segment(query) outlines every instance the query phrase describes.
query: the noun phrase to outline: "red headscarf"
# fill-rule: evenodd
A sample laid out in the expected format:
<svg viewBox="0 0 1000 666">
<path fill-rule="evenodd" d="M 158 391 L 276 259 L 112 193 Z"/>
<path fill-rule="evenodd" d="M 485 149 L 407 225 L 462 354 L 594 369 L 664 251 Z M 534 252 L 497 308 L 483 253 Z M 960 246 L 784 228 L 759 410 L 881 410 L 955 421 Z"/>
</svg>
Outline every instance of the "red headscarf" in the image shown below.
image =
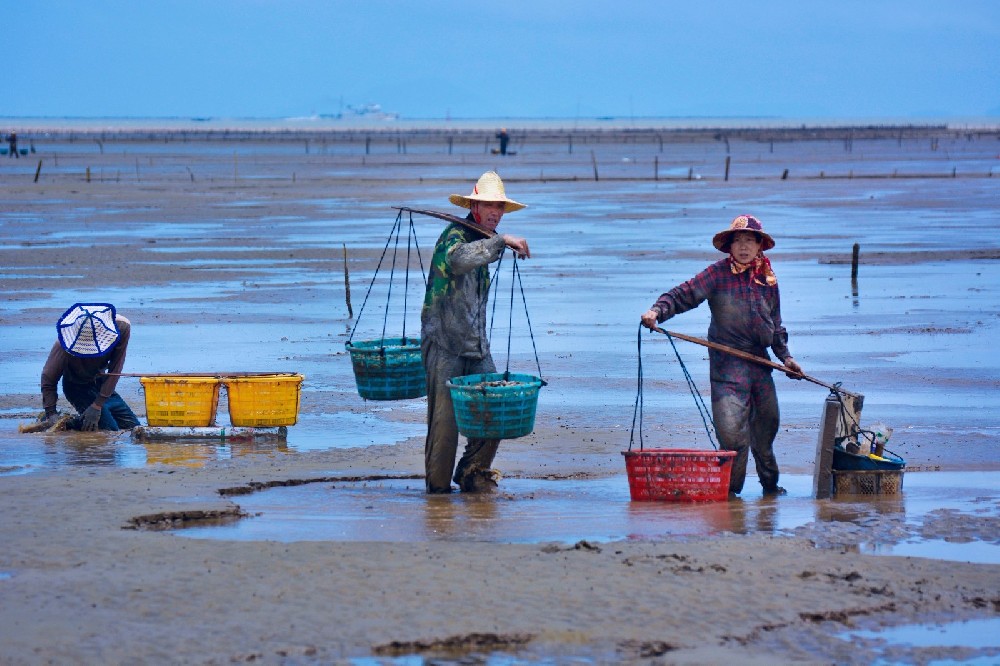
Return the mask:
<svg viewBox="0 0 1000 666">
<path fill-rule="evenodd" d="M 762 286 L 777 286 L 777 279 L 772 269 L 769 259 L 761 252 L 749 263 L 743 264 L 736 260 L 734 256 L 730 254 L 729 259 L 731 272 L 737 275 L 749 270 L 751 271 L 751 279 L 756 283 Z"/>
</svg>

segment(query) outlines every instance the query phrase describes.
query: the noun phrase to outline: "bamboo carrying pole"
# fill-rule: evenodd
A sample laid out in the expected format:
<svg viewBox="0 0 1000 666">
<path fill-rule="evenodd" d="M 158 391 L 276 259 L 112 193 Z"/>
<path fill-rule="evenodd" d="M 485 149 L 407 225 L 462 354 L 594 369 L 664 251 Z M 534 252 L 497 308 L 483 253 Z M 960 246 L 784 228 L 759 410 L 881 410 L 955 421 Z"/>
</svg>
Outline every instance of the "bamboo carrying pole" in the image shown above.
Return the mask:
<svg viewBox="0 0 1000 666">
<path fill-rule="evenodd" d="M 783 365 L 772 361 L 725 345 L 663 329 L 657 327 L 653 329 L 663 334 L 724 352 L 752 362 L 785 372 L 819 385 L 835 392 L 853 395 L 849 392 L 804 374 L 792 372 Z"/>
<path fill-rule="evenodd" d="M 461 225 L 478 232 L 491 239 L 497 233 L 479 226 L 465 218 L 441 212 L 405 207 L 399 207 L 393 206 L 392 208 L 397 210 L 426 215 Z"/>
</svg>

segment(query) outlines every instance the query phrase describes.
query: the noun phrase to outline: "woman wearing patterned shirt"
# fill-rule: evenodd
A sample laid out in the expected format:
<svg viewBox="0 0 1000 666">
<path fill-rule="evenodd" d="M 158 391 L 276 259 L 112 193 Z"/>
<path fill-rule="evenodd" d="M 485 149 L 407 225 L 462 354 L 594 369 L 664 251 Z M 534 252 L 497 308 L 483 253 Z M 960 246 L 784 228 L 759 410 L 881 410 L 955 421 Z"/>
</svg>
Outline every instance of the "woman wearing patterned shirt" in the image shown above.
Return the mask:
<svg viewBox="0 0 1000 666">
<path fill-rule="evenodd" d="M 779 288 L 769 260 L 763 253 L 775 246 L 773 238 L 765 232 L 757 218 L 741 214 L 724 230 L 714 236 L 712 245 L 729 256 L 708 267 L 693 278 L 664 293 L 641 318 L 641 323 L 652 330 L 659 323 L 708 301 L 712 313 L 707 339 L 768 360 L 768 347 L 784 365 L 790 377 L 801 378 L 802 369 L 789 352 L 787 332 L 781 321 Z M 730 494 L 739 494 L 743 489 L 749 452 L 753 453 L 757 473 L 765 495 L 783 495 L 786 491 L 778 485 L 779 471 L 772 445 L 779 427 L 779 410 L 771 368 L 710 348 L 709 353 L 713 421 L 722 448 L 738 452 L 731 469 Z"/>
</svg>

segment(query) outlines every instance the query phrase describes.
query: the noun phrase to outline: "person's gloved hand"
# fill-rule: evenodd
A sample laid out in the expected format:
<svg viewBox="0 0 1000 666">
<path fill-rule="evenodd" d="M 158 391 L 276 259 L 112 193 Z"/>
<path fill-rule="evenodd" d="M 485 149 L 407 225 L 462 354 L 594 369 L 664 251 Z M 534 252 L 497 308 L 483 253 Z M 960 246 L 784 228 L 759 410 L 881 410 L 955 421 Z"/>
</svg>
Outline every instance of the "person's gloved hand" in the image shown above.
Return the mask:
<svg viewBox="0 0 1000 666">
<path fill-rule="evenodd" d="M 90 405 L 83 413 L 82 418 L 81 430 L 86 431 L 93 431 L 97 430 L 98 424 L 102 410 L 98 407 L 94 405 Z"/>
<path fill-rule="evenodd" d="M 46 410 L 44 414 L 39 417 L 38 423 L 44 424 L 46 428 L 51 428 L 56 422 L 60 416 L 57 410 L 53 409 L 51 410 Z"/>
</svg>

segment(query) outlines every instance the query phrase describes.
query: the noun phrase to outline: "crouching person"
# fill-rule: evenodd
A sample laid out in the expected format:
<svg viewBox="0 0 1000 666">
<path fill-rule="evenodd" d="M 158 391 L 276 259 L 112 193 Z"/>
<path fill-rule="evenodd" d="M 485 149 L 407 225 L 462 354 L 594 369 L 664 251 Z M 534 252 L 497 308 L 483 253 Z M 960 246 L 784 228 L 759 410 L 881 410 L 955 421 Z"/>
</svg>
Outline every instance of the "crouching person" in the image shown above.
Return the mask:
<svg viewBox="0 0 1000 666">
<path fill-rule="evenodd" d="M 113 305 L 97 303 L 77 303 L 67 310 L 57 322 L 57 340 L 53 345 L 41 374 L 41 392 L 44 411 L 43 421 L 53 424 L 58 420 L 57 403 L 58 399 L 57 386 L 61 378 L 64 395 L 81 416 L 79 426 L 81 430 L 128 430 L 140 424 L 132 410 L 115 390 L 119 377 L 124 365 L 130 334 L 130 321 L 117 313 Z"/>
</svg>

